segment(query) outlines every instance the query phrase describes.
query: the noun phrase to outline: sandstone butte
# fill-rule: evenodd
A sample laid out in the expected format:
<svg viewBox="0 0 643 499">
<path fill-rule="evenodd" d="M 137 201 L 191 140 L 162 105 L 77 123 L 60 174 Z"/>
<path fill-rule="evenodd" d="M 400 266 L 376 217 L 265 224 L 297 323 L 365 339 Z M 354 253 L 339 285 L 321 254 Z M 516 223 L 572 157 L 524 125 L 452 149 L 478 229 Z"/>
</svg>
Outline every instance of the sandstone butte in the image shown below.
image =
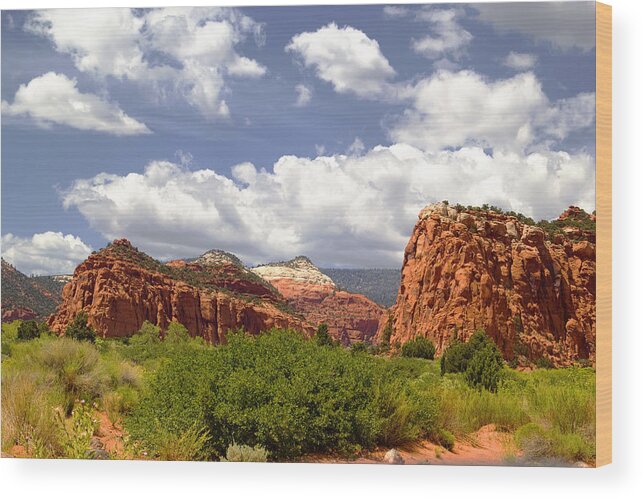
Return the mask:
<svg viewBox="0 0 643 499">
<path fill-rule="evenodd" d="M 543 229 L 523 222 L 523 218 L 495 212 L 452 208 L 443 202 L 423 208 L 405 249 L 399 293 L 395 304 L 380 321 L 379 339 L 390 333 L 390 342 L 403 344 L 417 335 L 431 338 L 440 354 L 454 339 L 465 340 L 477 329 L 483 329 L 494 339 L 506 359 L 526 366 L 544 358 L 557 366 L 565 366 L 581 360 L 594 363 L 595 357 L 596 317 L 595 295 L 596 275 L 594 234 L 572 220 L 596 220 L 577 208 L 571 206 L 557 221 L 558 230 L 548 234 Z"/>
<path fill-rule="evenodd" d="M 47 322 L 54 332 L 63 333 L 66 327 L 81 310 L 87 311 L 89 324 L 103 337 L 120 337 L 132 335 L 146 320 L 158 325 L 163 331 L 173 319 L 184 325 L 192 336 L 200 336 L 212 343 L 224 342 L 227 332 L 241 327 L 254 334 L 275 327 L 297 329 L 310 336 L 315 329 L 300 317 L 286 310 L 285 304 L 274 288 L 243 268 L 236 271 L 228 266 L 228 262 L 208 262 L 207 258 L 193 262 L 173 262 L 169 265 L 163 264 L 140 252 L 125 239 L 115 241 L 99 252 L 91 255 L 76 268 L 72 279 L 63 289 L 62 303 Z M 245 294 L 248 290 L 259 294 Z"/>
<path fill-rule="evenodd" d="M 321 272 L 307 257 L 300 256 L 290 261 L 261 265 L 251 270 L 273 285 L 296 311 L 301 312 L 308 322 L 316 326 L 326 322 L 330 335 L 346 346 L 359 341 L 370 343 L 374 340 L 384 309 L 363 295 L 340 290 L 331 278 Z"/>
</svg>

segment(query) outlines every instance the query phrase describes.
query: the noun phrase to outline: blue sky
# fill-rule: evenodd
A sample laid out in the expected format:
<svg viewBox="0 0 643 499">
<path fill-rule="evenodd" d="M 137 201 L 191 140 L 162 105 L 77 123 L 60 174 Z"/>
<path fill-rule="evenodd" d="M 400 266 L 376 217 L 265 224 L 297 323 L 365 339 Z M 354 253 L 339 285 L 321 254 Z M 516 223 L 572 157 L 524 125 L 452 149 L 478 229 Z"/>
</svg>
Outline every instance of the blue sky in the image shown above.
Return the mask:
<svg viewBox="0 0 643 499">
<path fill-rule="evenodd" d="M 426 203 L 444 199 L 465 204 L 493 203 L 540 218 L 552 218 L 572 203 L 594 210 L 594 3 L 576 2 L 564 4 L 435 4 L 428 6 L 345 6 L 220 9 L 37 11 L 2 11 L 2 255 L 26 273 L 69 272 L 92 249 L 98 249 L 115 237 L 125 237 L 157 258 L 193 256 L 212 247 L 232 251 L 251 264 L 306 254 L 322 266 L 365 267 L 398 267 L 417 213 Z"/>
</svg>

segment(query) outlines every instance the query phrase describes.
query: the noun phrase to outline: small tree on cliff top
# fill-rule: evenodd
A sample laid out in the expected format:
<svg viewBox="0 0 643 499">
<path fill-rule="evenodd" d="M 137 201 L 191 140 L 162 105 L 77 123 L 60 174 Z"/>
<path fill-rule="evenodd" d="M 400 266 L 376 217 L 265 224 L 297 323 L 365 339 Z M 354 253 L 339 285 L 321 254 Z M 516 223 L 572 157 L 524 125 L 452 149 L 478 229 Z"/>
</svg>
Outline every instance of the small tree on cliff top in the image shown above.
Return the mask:
<svg viewBox="0 0 643 499">
<path fill-rule="evenodd" d="M 80 311 L 75 317 L 72 323 L 67 326 L 65 333 L 66 336 L 79 341 L 84 341 L 95 342 L 96 338 L 96 334 L 93 328 L 88 325 L 88 314 L 84 311 Z"/>
</svg>

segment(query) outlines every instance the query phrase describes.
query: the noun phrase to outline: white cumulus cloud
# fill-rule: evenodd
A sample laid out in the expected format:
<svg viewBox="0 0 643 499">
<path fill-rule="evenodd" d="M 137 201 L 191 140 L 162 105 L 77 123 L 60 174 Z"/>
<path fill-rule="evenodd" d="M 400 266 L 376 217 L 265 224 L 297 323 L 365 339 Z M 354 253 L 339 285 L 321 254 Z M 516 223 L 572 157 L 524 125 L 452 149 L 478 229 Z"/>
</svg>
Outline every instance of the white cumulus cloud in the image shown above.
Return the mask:
<svg viewBox="0 0 643 499">
<path fill-rule="evenodd" d="M 66 125 L 81 130 L 92 130 L 117 135 L 134 135 L 151 133 L 147 126 L 124 113 L 117 104 L 90 93 L 83 93 L 78 90 L 76 80 L 59 73 L 50 72 L 33 79 L 29 83 L 21 85 L 14 96 L 13 104 L 2 100 L 2 113 L 11 116 L 28 116 L 41 126 L 48 126 L 52 124 Z"/>
<path fill-rule="evenodd" d="M 407 90 L 412 104 L 398 121 L 393 124 L 390 133 L 393 140 L 408 143 L 427 150 L 437 150 L 447 147 L 458 147 L 474 145 L 509 150 L 520 150 L 528 146 L 542 143 L 548 138 L 564 139 L 570 131 L 592 125 L 594 119 L 593 94 L 581 94 L 574 98 L 552 103 L 543 92 L 541 84 L 532 72 L 521 73 L 511 78 L 489 81 L 473 71 L 465 70 L 457 72 L 441 70 Z"/>
<path fill-rule="evenodd" d="M 91 253 L 92 248 L 83 242 L 78 236 L 49 231 L 35 234 L 31 237 L 19 237 L 10 233 L 3 235 L 1 239 L 2 247 L 2 257 L 22 272 L 28 275 L 34 274 L 39 275 L 65 274 L 72 273 L 77 265 Z"/>
<path fill-rule="evenodd" d="M 230 113 L 223 97 L 226 86 L 226 79 L 232 77 L 256 78 L 266 74 L 266 68 L 256 61 L 239 54 L 238 47 L 250 36 L 259 44 L 263 44 L 262 26 L 233 8 L 177 7 L 146 10 L 116 8 L 100 9 L 60 9 L 35 11 L 24 24 L 27 31 L 50 39 L 57 51 L 70 55 L 79 70 L 100 77 L 112 77 L 133 81 L 159 91 L 161 95 L 170 90 L 179 94 L 208 118 L 226 117 Z"/>
<path fill-rule="evenodd" d="M 313 68 L 319 78 L 332 84 L 337 93 L 352 93 L 363 98 L 383 98 L 391 88 L 388 82 L 396 74 L 381 50 L 377 41 L 368 37 L 364 32 L 350 26 L 338 27 L 334 22 L 312 32 L 305 32 L 295 35 L 285 50 L 296 54 L 302 61 L 305 67 Z"/>
<path fill-rule="evenodd" d="M 302 84 L 298 84 L 295 88 L 296 94 L 297 92 L 297 97 L 295 105 L 298 107 L 304 107 L 309 104 L 312 98 L 312 90 L 307 86 Z"/>
<path fill-rule="evenodd" d="M 507 56 L 503 62 L 504 65 L 518 71 L 523 71 L 531 69 L 536 65 L 537 59 L 536 54 L 522 53 L 511 51 Z"/>
<path fill-rule="evenodd" d="M 412 42 L 412 47 L 414 51 L 430 59 L 441 59 L 450 56 L 457 59 L 462 55 L 466 47 L 474 37 L 459 24 L 458 19 L 464 15 L 464 11 L 458 8 L 448 9 L 437 9 L 428 7 L 416 12 L 416 20 L 426 23 L 430 33 Z"/>
<path fill-rule="evenodd" d="M 310 158 L 283 156 L 268 170 L 245 162 L 232 168 L 232 179 L 208 169 L 191 170 L 183 166 L 167 162 L 151 162 L 142 172 L 119 175 L 104 173 L 88 179 L 77 180 L 63 194 L 64 207 L 77 209 L 91 225 L 108 239 L 128 237 L 139 247 L 159 258 L 193 256 L 213 247 L 232 251 L 251 264 L 306 254 L 322 265 L 369 266 L 399 266 L 404 248 L 420 209 L 429 202 L 445 199 L 464 204 L 490 203 L 538 218 L 552 218 L 572 203 L 590 210 L 594 208 L 594 162 L 590 155 L 544 150 L 529 154 L 497 151 L 491 156 L 478 147 L 432 153 L 404 144 L 396 144 L 389 147 L 378 146 L 360 154 L 356 148 L 352 154 Z"/>
</svg>

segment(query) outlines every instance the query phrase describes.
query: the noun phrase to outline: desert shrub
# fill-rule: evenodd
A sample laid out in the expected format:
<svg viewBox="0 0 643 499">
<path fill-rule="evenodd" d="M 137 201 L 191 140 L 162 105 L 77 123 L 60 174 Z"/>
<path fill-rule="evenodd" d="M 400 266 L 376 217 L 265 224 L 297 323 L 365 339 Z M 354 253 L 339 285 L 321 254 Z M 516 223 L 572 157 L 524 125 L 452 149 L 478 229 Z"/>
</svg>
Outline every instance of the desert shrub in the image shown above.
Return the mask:
<svg viewBox="0 0 643 499">
<path fill-rule="evenodd" d="M 501 376 L 503 364 L 502 356 L 495 344 L 487 344 L 475 352 L 468 364 L 465 373 L 465 378 L 470 386 L 496 392 Z"/>
<path fill-rule="evenodd" d="M 85 459 L 90 457 L 91 443 L 92 438 L 97 428 L 97 421 L 93 416 L 91 407 L 86 401 L 81 401 L 73 410 L 69 418 L 65 418 L 63 411 L 59 409 L 56 412 L 58 418 L 58 422 L 64 433 L 62 441 L 63 449 L 63 457 L 71 459 Z"/>
<path fill-rule="evenodd" d="M 436 349 L 434 344 L 429 340 L 421 336 L 418 336 L 413 339 L 408 341 L 402 345 L 401 354 L 404 357 L 411 357 L 428 359 L 432 360 L 434 358 Z"/>
<path fill-rule="evenodd" d="M 150 448 L 157 446 L 159 439 L 164 439 L 163 433 L 181 434 L 189 432 L 195 426 L 199 428 L 204 426 L 204 402 L 209 386 L 210 373 L 214 367 L 216 359 L 214 350 L 198 349 L 185 349 L 163 354 L 172 356 L 170 362 L 163 362 L 150 379 L 140 396 L 139 402 L 125 419 L 124 424 L 134 438 L 142 441 Z"/>
<path fill-rule="evenodd" d="M 594 442 L 576 433 L 562 433 L 555 429 L 545 428 L 535 423 L 529 423 L 519 428 L 514 435 L 514 439 L 519 448 L 523 451 L 525 458 L 529 461 L 538 461 L 544 458 L 556 458 L 571 462 L 576 461 L 591 461 L 595 456 L 595 446 Z"/>
<path fill-rule="evenodd" d="M 157 344 L 161 342 L 161 331 L 159 327 L 146 320 L 142 325 L 138 332 L 137 332 L 130 338 L 129 343 L 132 345 L 142 345 Z"/>
<path fill-rule="evenodd" d="M 66 413 L 70 414 L 76 400 L 85 400 L 89 402 L 102 394 L 108 383 L 107 375 L 99 364 L 99 355 L 94 346 L 85 342 L 81 342 L 67 338 L 58 338 L 40 342 L 37 348 L 31 357 L 36 365 L 42 369 L 47 380 L 51 383 L 61 388 L 65 398 L 64 407 Z"/>
<path fill-rule="evenodd" d="M 447 347 L 440 360 L 441 374 L 463 372 L 465 371 L 468 362 L 470 358 L 471 349 L 467 344 L 459 341 L 456 341 Z"/>
<path fill-rule="evenodd" d="M 492 340 L 488 337 L 484 331 L 480 330 L 474 333 L 466 343 L 455 342 L 446 349 L 440 361 L 441 374 L 464 372 L 465 378 L 470 386 L 495 391 L 497 390 L 502 372 L 503 362 L 502 356 L 498 348 Z"/>
<path fill-rule="evenodd" d="M 455 378 L 444 378 L 441 384 L 436 387 L 439 406 L 437 426 L 445 429 L 457 435 L 464 435 L 476 431 L 487 424 L 495 424 L 498 430 L 505 431 L 513 431 L 530 420 L 525 400 L 521 393 L 516 393 L 504 389 L 504 385 L 499 386 L 499 393 L 495 393 L 485 390 L 480 390 L 471 387 L 459 375 Z"/>
<path fill-rule="evenodd" d="M 353 343 L 350 347 L 351 351 L 354 353 L 368 353 L 369 351 L 369 345 L 362 341 L 360 341 Z"/>
<path fill-rule="evenodd" d="M 199 429 L 195 427 L 191 427 L 186 430 L 178 433 L 171 432 L 166 430 L 160 430 L 156 438 L 154 450 L 159 460 L 166 461 L 196 461 L 205 459 L 206 455 L 204 449 L 208 438 L 207 433 L 204 429 Z"/>
<path fill-rule="evenodd" d="M 537 359 L 536 359 L 535 363 L 537 368 L 542 369 L 552 369 L 554 366 L 550 359 L 549 359 L 545 357 L 541 357 Z"/>
<path fill-rule="evenodd" d="M 404 392 L 404 388 L 401 382 L 395 383 L 382 383 L 378 384 L 375 391 L 374 406 L 377 411 L 377 415 L 379 420 L 378 443 L 388 447 L 394 447 L 403 445 L 417 440 L 421 432 L 419 426 L 414 423 L 415 414 L 413 405 Z"/>
<path fill-rule="evenodd" d="M 267 450 L 260 446 L 256 446 L 252 447 L 247 445 L 241 445 L 234 443 L 229 445 L 226 451 L 226 457 L 222 459 L 222 461 L 229 462 L 267 462 L 268 460 L 269 454 Z"/>
<path fill-rule="evenodd" d="M 93 328 L 88 325 L 88 316 L 86 312 L 80 311 L 75 317 L 71 324 L 68 325 L 64 334 L 68 337 L 76 340 L 94 342 L 96 338 L 96 334 Z"/>
<path fill-rule="evenodd" d="M 63 448 L 61 442 L 60 428 L 53 408 L 58 394 L 38 381 L 36 374 L 24 371 L 16 372 L 3 369 L 2 378 L 1 402 L 2 422 L 2 451 L 11 453 L 13 445 L 23 446 L 28 455 L 38 458 L 49 458 L 61 455 Z"/>
<path fill-rule="evenodd" d="M 179 344 L 187 342 L 190 338 L 187 328 L 181 324 L 173 320 L 168 326 L 165 336 L 164 341 L 173 344 Z"/>
<path fill-rule="evenodd" d="M 17 331 L 17 339 L 23 341 L 32 340 L 40 337 L 40 329 L 37 321 L 33 320 L 29 320 L 27 321 L 22 321 L 19 325 Z"/>
<path fill-rule="evenodd" d="M 335 343 L 333 339 L 328 330 L 328 325 L 322 322 L 318 327 L 314 337 L 316 343 L 320 346 L 333 346 Z"/>
<path fill-rule="evenodd" d="M 1 323 L 1 344 L 2 358 L 6 357 L 11 356 L 12 346 L 18 339 L 18 329 L 21 323 L 22 322 L 17 320 L 10 323 Z"/>
<path fill-rule="evenodd" d="M 551 455 L 552 451 L 551 441 L 545 429 L 535 423 L 529 423 L 518 428 L 514 436 L 514 439 L 519 448 L 524 452 L 525 456 L 529 459 L 548 457 Z"/>
<path fill-rule="evenodd" d="M 103 395 L 102 400 L 102 407 L 105 411 L 110 422 L 115 425 L 120 421 L 123 413 L 123 399 L 121 394 L 115 391 L 111 391 Z"/>
<path fill-rule="evenodd" d="M 433 440 L 438 444 L 450 451 L 452 451 L 455 445 L 455 437 L 450 431 L 443 429 L 438 429 L 433 436 Z"/>
<path fill-rule="evenodd" d="M 229 334 L 227 344 L 215 348 L 176 353 L 170 361 L 161 366 L 130 417 L 126 418 L 126 426 L 134 437 L 154 444 L 156 437 L 153 421 L 163 430 L 179 434 L 194 425 L 207 427 L 209 435 L 205 448 L 209 458 L 224 456 L 229 446 L 234 444 L 264 447 L 274 459 L 291 459 L 306 453 L 319 452 L 348 453 L 380 443 L 408 441 L 423 433 L 431 401 L 418 396 L 414 399 L 397 374 L 384 367 L 388 361 L 365 355 L 355 355 L 345 349 L 321 346 L 294 331 L 273 330 L 255 337 L 241 333 Z"/>
</svg>

